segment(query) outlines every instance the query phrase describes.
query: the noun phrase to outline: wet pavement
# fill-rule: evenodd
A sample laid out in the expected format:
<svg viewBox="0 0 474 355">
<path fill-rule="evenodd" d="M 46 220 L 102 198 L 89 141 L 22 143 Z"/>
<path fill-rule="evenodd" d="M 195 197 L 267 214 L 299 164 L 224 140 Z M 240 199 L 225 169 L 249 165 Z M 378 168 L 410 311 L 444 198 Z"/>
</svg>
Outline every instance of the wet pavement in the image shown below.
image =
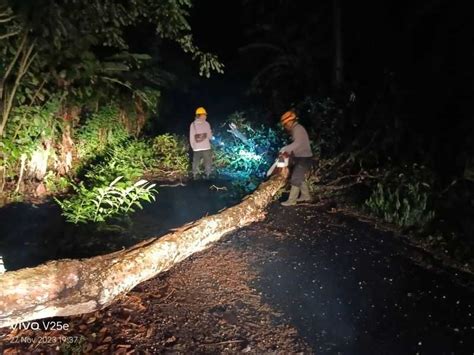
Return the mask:
<svg viewBox="0 0 474 355">
<path fill-rule="evenodd" d="M 254 285 L 268 303 L 284 313 L 284 319 L 297 328 L 301 336 L 320 354 L 472 354 L 474 350 L 474 277 L 452 270 L 447 270 L 433 263 L 424 253 L 406 245 L 390 233 L 377 230 L 368 224 L 340 214 L 329 213 L 323 208 L 304 206 L 286 209 L 275 204 L 270 209 L 268 220 L 248 228 L 246 234 L 252 238 L 238 239 L 235 247 L 267 250 L 269 257 L 254 263 L 260 275 Z"/>
</svg>

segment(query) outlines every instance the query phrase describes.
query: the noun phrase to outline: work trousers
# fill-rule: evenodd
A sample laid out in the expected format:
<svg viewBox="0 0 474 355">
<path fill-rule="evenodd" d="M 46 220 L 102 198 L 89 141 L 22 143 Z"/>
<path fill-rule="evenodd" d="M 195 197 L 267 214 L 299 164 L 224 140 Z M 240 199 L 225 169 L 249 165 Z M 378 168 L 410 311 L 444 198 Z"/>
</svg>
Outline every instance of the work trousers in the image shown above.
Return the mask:
<svg viewBox="0 0 474 355">
<path fill-rule="evenodd" d="M 193 151 L 193 159 L 192 168 L 193 178 L 197 178 L 200 169 L 199 169 L 201 161 L 202 159 L 204 163 L 204 168 L 206 177 L 209 178 L 210 175 L 212 171 L 212 151 L 209 149 L 210 150 Z"/>
<path fill-rule="evenodd" d="M 311 169 L 312 165 L 313 157 L 293 157 L 292 160 L 292 170 L 291 175 L 290 182 L 292 186 L 301 187 L 301 185 L 305 180 L 307 176 Z"/>
</svg>

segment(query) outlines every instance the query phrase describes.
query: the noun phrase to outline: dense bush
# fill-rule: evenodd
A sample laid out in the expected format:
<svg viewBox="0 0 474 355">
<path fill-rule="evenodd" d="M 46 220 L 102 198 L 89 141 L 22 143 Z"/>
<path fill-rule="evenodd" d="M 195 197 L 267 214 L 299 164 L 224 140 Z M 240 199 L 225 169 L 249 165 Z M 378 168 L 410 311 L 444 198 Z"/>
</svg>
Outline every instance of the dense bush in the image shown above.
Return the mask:
<svg viewBox="0 0 474 355">
<path fill-rule="evenodd" d="M 214 133 L 214 143 L 215 165 L 218 174 L 232 178 L 240 187 L 247 191 L 254 189 L 257 185 L 277 156 L 278 149 L 282 147 L 284 142 L 282 138 L 281 132 L 265 126 L 253 124 L 246 119 L 244 113 L 238 112 L 230 116 L 228 120 L 218 129 Z"/>
<path fill-rule="evenodd" d="M 66 192 L 69 188 L 71 183 L 69 179 L 66 177 L 61 176 L 57 176 L 54 172 L 50 170 L 45 176 L 43 181 L 45 185 L 46 189 L 52 193 L 59 193 Z"/>
<path fill-rule="evenodd" d="M 168 134 L 164 134 L 156 137 L 153 141 L 153 152 L 156 158 L 156 165 L 162 170 L 180 174 L 182 175 L 186 175 L 189 169 L 189 147 L 187 141 L 184 137 Z"/>
<path fill-rule="evenodd" d="M 108 147 L 98 163 L 89 167 L 84 179 L 80 184 L 72 184 L 76 194 L 70 198 L 61 202 L 57 200 L 63 211 L 63 214 L 70 223 L 84 223 L 89 221 L 100 222 L 109 217 L 133 211 L 133 207 L 141 207 L 140 200 L 150 201 L 154 196 L 155 191 L 152 184 L 148 184 L 145 180 L 135 181 L 141 177 L 146 170 L 152 169 L 155 160 L 149 143 L 134 139 L 130 139 Z"/>
<path fill-rule="evenodd" d="M 63 210 L 63 214 L 67 220 L 73 223 L 84 223 L 89 221 L 100 222 L 110 217 L 133 211 L 133 207 L 141 207 L 140 201 L 150 201 L 157 192 L 153 187 L 144 180 L 136 181 L 146 173 L 154 170 L 167 171 L 183 175 L 187 173 L 189 165 L 188 149 L 184 139 L 170 135 L 157 136 L 153 141 L 143 139 L 125 138 L 121 134 L 108 141 L 108 145 L 99 150 L 96 140 L 91 143 L 102 155 L 96 156 L 91 155 L 93 151 L 88 146 L 89 156 L 96 162 L 87 167 L 87 171 L 83 175 L 83 180 L 78 184 L 72 184 L 76 194 L 66 201 L 58 202 Z"/>
<path fill-rule="evenodd" d="M 145 180 L 140 180 L 134 184 L 124 183 L 120 187 L 119 183 L 123 176 L 120 176 L 106 186 L 94 186 L 91 188 L 86 188 L 84 184 L 74 185 L 74 189 L 76 193 L 72 198 L 62 201 L 56 200 L 63 210 L 63 214 L 70 223 L 104 222 L 107 218 L 132 212 L 137 208 L 142 208 L 141 201 L 145 201 L 149 202 L 154 199 L 154 184 L 150 184 Z"/>
<path fill-rule="evenodd" d="M 0 165 L 4 170 L 4 178 L 11 178 L 19 174 L 20 164 L 23 159 L 25 166 L 29 165 L 33 168 L 35 164 L 39 164 L 39 157 L 46 161 L 41 163 L 46 164 L 50 154 L 42 154 L 45 150 L 46 145 L 51 146 L 53 141 L 57 137 L 60 130 L 60 125 L 55 116 L 59 106 L 58 100 L 52 100 L 42 107 L 38 106 L 21 106 L 15 107 L 11 114 L 10 123 L 7 127 L 6 133 L 0 142 Z"/>
<path fill-rule="evenodd" d="M 280 134 L 273 129 L 262 125 L 258 126 L 246 120 L 243 113 L 237 112 L 230 116 L 228 120 L 214 133 L 215 161 L 219 173 L 226 175 L 235 176 L 245 175 L 246 176 L 255 175 L 261 178 L 270 164 L 275 158 L 279 148 L 284 144 Z"/>
<path fill-rule="evenodd" d="M 97 112 L 90 115 L 80 127 L 75 137 L 77 141 L 77 150 L 78 158 L 86 163 L 89 160 L 97 156 L 102 154 L 105 150 L 111 146 L 115 146 L 126 140 L 130 136 L 125 127 L 119 120 L 119 109 L 115 106 L 107 106 L 102 108 Z"/>
<path fill-rule="evenodd" d="M 110 183 L 118 176 L 123 176 L 125 182 L 134 181 L 142 176 L 144 172 L 152 169 L 154 165 L 155 161 L 151 144 L 142 140 L 130 139 L 116 145 L 112 145 L 107 148 L 97 164 L 90 166 L 85 174 L 86 181 L 88 185 L 99 186 Z"/>
<path fill-rule="evenodd" d="M 383 218 L 388 222 L 396 224 L 403 227 L 423 227 L 433 219 L 435 214 L 433 208 L 433 193 L 432 189 L 433 183 L 430 173 L 422 166 L 415 164 L 412 167 L 401 170 L 392 170 L 385 174 L 380 182 L 378 182 L 373 190 L 371 195 L 365 203 L 370 212 Z"/>
</svg>

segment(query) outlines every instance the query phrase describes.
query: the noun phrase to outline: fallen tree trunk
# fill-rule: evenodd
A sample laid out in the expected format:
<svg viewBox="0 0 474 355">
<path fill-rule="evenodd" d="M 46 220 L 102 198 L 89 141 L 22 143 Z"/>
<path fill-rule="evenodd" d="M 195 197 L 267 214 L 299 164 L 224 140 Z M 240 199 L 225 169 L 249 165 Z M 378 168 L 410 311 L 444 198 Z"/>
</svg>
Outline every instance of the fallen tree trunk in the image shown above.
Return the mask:
<svg viewBox="0 0 474 355">
<path fill-rule="evenodd" d="M 53 261 L 36 267 L 7 272 L 0 276 L 0 328 L 31 320 L 60 316 L 78 315 L 101 309 L 112 303 L 116 297 L 130 290 L 138 284 L 170 268 L 194 253 L 204 249 L 227 233 L 264 218 L 264 209 L 271 201 L 273 197 L 285 184 L 286 173 L 276 175 L 260 185 L 256 191 L 242 200 L 240 204 L 226 209 L 215 215 L 205 217 L 160 238 L 152 238 L 130 248 L 110 254 L 79 260 L 63 260 Z"/>
</svg>

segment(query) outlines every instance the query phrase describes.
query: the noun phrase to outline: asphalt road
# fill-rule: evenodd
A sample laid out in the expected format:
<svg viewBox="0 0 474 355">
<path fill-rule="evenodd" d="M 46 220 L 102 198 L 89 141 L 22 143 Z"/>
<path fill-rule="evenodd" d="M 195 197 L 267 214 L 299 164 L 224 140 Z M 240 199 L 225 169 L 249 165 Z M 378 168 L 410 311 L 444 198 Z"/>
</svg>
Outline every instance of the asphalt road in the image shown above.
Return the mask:
<svg viewBox="0 0 474 355">
<path fill-rule="evenodd" d="M 284 314 L 283 318 L 298 329 L 299 333 L 312 347 L 317 354 L 472 354 L 474 350 L 474 297 L 472 276 L 460 273 L 440 266 L 421 251 L 407 245 L 391 233 L 375 229 L 372 225 L 338 213 L 329 213 L 324 207 L 304 206 L 285 208 L 275 204 L 271 207 L 267 220 L 251 227 L 247 232 L 253 238 L 239 238 L 234 242 L 236 247 L 267 250 L 270 256 L 253 264 L 260 276 L 253 284 L 263 295 L 266 301 Z"/>
<path fill-rule="evenodd" d="M 409 246 L 391 233 L 376 229 L 373 225 L 339 213 L 331 213 L 323 206 L 307 205 L 285 208 L 274 202 L 270 207 L 267 219 L 231 234 L 222 241 L 226 247 L 251 250 L 253 254 L 262 256 L 247 260 L 257 276 L 251 284 L 262 296 L 264 301 L 283 316 L 275 322 L 290 324 L 298 330 L 298 334 L 319 354 L 474 354 L 474 277 L 443 267 L 423 252 Z M 90 229 L 66 226 L 55 206 L 12 205 L 0 211 L 0 251 L 3 255 L 8 269 L 30 266 L 55 258 L 89 256 L 118 248 L 144 238 L 165 233 L 169 228 L 176 227 L 228 205 L 231 199 L 209 188 L 209 184 L 196 183 L 182 188 L 162 188 L 156 203 L 149 205 L 131 218 L 131 224 L 121 231 L 93 229 L 96 234 L 90 235 Z"/>
</svg>

